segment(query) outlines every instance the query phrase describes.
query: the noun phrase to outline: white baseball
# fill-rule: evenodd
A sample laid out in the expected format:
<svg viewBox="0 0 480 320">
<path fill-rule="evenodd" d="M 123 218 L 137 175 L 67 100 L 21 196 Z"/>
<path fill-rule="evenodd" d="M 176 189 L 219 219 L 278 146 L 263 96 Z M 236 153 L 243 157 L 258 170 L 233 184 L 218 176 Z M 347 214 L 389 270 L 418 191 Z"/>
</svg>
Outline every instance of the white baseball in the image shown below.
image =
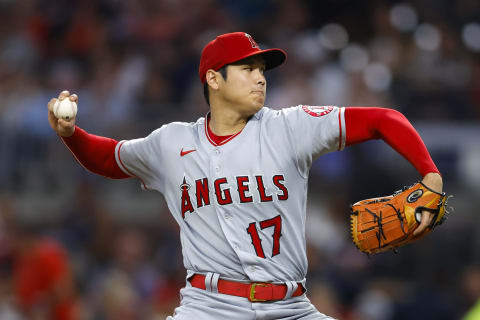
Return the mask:
<svg viewBox="0 0 480 320">
<path fill-rule="evenodd" d="M 57 100 L 54 105 L 53 110 L 54 114 L 57 119 L 61 118 L 65 120 L 69 120 L 75 117 L 77 113 L 77 104 L 74 102 L 70 101 L 69 97 L 62 100 L 63 101 Z"/>
</svg>

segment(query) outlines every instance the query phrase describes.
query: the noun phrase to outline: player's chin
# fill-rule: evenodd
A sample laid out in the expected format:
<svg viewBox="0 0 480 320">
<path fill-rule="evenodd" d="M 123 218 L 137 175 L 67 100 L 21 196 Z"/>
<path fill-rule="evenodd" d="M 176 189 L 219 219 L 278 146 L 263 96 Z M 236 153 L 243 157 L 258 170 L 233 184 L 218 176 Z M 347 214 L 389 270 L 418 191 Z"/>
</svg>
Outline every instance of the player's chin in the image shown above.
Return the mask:
<svg viewBox="0 0 480 320">
<path fill-rule="evenodd" d="M 255 95 L 252 99 L 252 106 L 253 106 L 259 109 L 263 107 L 265 102 L 265 97 L 261 95 Z"/>
<path fill-rule="evenodd" d="M 260 111 L 263 106 L 263 103 L 262 105 L 255 103 L 249 103 L 247 106 L 246 104 L 242 110 L 243 115 L 247 117 L 253 116 L 255 114 L 259 111 Z"/>
<path fill-rule="evenodd" d="M 264 101 L 260 102 L 260 101 L 257 103 L 255 103 L 251 105 L 251 112 L 249 113 L 253 114 L 257 113 L 264 105 Z"/>
</svg>

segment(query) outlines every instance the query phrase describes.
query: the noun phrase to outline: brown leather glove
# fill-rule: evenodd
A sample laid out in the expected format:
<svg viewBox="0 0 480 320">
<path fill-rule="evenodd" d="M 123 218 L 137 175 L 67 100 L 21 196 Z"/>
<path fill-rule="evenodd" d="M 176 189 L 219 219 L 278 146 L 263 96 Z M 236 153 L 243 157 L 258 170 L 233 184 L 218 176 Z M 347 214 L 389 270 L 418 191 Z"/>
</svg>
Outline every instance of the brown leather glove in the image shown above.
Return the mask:
<svg viewBox="0 0 480 320">
<path fill-rule="evenodd" d="M 350 217 L 351 231 L 353 241 L 359 250 L 368 254 L 377 253 L 396 248 L 417 240 L 432 231 L 436 226 L 440 224 L 446 219 L 445 212 L 447 197 L 445 193 L 440 194 L 430 189 L 420 182 L 419 182 L 410 187 L 406 187 L 389 196 L 362 200 L 352 205 Z M 421 234 L 413 237 L 413 233 L 420 223 L 421 219 L 421 211 L 430 211 L 433 215 L 432 221 L 428 228 Z"/>
</svg>

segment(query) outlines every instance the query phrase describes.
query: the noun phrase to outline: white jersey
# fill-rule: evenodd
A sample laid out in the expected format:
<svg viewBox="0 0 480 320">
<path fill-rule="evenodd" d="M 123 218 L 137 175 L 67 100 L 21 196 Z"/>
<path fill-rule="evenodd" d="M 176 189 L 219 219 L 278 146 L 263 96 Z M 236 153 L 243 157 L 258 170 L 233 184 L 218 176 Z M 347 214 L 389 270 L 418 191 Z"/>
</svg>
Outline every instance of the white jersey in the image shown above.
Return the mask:
<svg viewBox="0 0 480 320">
<path fill-rule="evenodd" d="M 163 126 L 144 138 L 120 142 L 115 149 L 117 163 L 124 172 L 140 179 L 143 188 L 160 191 L 164 196 L 169 209 L 179 225 L 184 263 L 189 274 L 212 272 L 219 273 L 222 278 L 266 282 L 304 281 L 307 270 L 305 227 L 308 176 L 312 161 L 322 154 L 343 149 L 345 144 L 344 108 L 330 107 L 297 106 L 280 110 L 274 110 L 264 107 L 249 120 L 242 131 L 218 145 L 209 136 L 205 117 L 194 123 L 171 123 Z"/>
</svg>

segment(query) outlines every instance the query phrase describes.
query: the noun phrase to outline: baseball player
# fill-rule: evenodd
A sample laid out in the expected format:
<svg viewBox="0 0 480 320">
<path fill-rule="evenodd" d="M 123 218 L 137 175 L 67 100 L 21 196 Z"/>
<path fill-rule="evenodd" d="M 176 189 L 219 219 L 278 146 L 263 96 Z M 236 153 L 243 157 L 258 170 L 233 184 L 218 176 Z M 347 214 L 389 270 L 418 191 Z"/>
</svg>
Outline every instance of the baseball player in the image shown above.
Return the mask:
<svg viewBox="0 0 480 320">
<path fill-rule="evenodd" d="M 286 60 L 286 53 L 280 49 L 261 50 L 250 34 L 240 32 L 220 35 L 206 45 L 201 54 L 199 74 L 210 110 L 205 116 L 192 123 L 175 122 L 163 125 L 145 138 L 121 141 L 89 134 L 76 125 L 74 120 L 56 119 L 52 111 L 56 98 L 49 102 L 49 122 L 79 163 L 92 172 L 114 179 L 137 177 L 143 189 L 159 191 L 164 196 L 172 215 L 179 224 L 184 264 L 187 271 L 185 287 L 181 291 L 181 303 L 170 319 L 332 319 L 316 310 L 305 295 L 307 266 L 305 228 L 308 177 L 311 164 L 320 156 L 369 139 L 382 139 L 412 163 L 423 177 L 423 183 L 438 192 L 442 192 L 442 179 L 419 135 L 403 115 L 393 109 L 302 105 L 276 111 L 264 106 L 266 91 L 265 71 L 281 65 Z M 422 222 L 416 231 L 421 234 L 432 218 L 426 210 L 422 215 Z M 77 95 L 64 91 L 57 98 L 78 101 Z"/>
</svg>

